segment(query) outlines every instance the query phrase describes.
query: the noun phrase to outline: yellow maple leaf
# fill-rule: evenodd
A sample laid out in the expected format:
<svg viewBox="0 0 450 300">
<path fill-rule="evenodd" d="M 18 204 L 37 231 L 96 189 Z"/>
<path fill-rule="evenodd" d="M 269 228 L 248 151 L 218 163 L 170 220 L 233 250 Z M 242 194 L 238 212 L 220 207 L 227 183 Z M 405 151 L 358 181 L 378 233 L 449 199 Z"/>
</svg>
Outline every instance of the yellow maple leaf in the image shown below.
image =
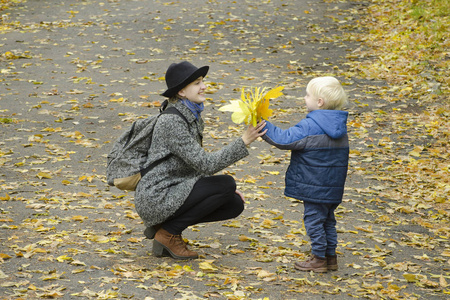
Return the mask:
<svg viewBox="0 0 450 300">
<path fill-rule="evenodd" d="M 1 200 L 7 201 L 12 199 L 11 198 L 6 192 L 5 197 L 0 197 L 0 201 Z"/>
<path fill-rule="evenodd" d="M 279 97 L 284 94 L 281 92 L 284 88 L 282 85 L 266 92 L 267 88 L 252 87 L 249 92 L 243 87 L 241 91 L 241 100 L 231 100 L 229 104 L 224 106 L 219 109 L 221 111 L 228 111 L 233 112 L 232 117 L 232 121 L 237 124 L 245 123 L 247 125 L 251 124 L 254 126 L 263 119 L 268 119 L 272 114 L 272 110 L 269 109 L 270 99 L 274 99 Z"/>
<path fill-rule="evenodd" d="M 403 277 L 408 281 L 406 282 L 414 282 L 418 281 L 418 279 L 417 275 L 413 274 L 409 274 L 405 273 L 404 275 L 403 273 Z"/>
<path fill-rule="evenodd" d="M 247 241 L 250 239 L 248 237 L 244 235 L 240 235 L 239 238 L 240 241 Z"/>
<path fill-rule="evenodd" d="M 204 271 L 211 272 L 217 271 L 218 269 L 209 262 L 207 261 L 199 263 L 199 268 Z"/>
<path fill-rule="evenodd" d="M 62 255 L 56 258 L 56 259 L 58 262 L 71 261 L 73 260 L 73 258 L 66 255 Z"/>
<path fill-rule="evenodd" d="M 12 257 L 7 254 L 1 253 L 0 254 L 0 258 L 3 259 L 8 259 Z"/>
<path fill-rule="evenodd" d="M 50 174 L 46 172 L 39 172 L 36 176 L 40 179 L 44 178 L 49 179 L 53 178 L 52 177 L 51 174 Z"/>
<path fill-rule="evenodd" d="M 82 222 L 86 219 L 88 219 L 88 217 L 79 215 L 75 215 L 77 216 L 73 216 L 71 219 L 75 221 L 79 221 Z"/>
<path fill-rule="evenodd" d="M 230 253 L 235 254 L 241 254 L 245 253 L 245 251 L 240 249 L 232 249 L 231 248 Z"/>
<path fill-rule="evenodd" d="M 187 265 L 184 265 L 183 268 L 184 271 L 189 272 L 194 272 L 194 271 L 191 266 Z"/>
</svg>

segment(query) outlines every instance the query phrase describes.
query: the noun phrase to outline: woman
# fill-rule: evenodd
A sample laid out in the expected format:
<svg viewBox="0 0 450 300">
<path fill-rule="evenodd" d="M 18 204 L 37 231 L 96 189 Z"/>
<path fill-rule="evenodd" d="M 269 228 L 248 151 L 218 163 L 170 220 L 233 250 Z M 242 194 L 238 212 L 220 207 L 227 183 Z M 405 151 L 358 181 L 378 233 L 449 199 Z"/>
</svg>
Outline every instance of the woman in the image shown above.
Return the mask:
<svg viewBox="0 0 450 300">
<path fill-rule="evenodd" d="M 202 147 L 204 123 L 200 115 L 204 107 L 206 85 L 202 82 L 209 69 L 208 65 L 198 68 L 188 62 L 172 63 L 165 74 L 167 89 L 162 95 L 169 98 L 168 105 L 176 108 L 186 120 L 175 114 L 162 114 L 156 123 L 148 159 L 152 161 L 162 160 L 141 179 L 136 189 L 135 200 L 136 209 L 147 228 L 144 233 L 149 238 L 153 238 L 153 254 L 158 257 L 166 253 L 176 259 L 190 259 L 199 257 L 197 253 L 188 249 L 180 234 L 188 227 L 198 223 L 219 221 L 237 217 L 244 209 L 243 196 L 236 188 L 236 184 L 232 176 L 214 174 L 248 155 L 247 146 L 259 137 L 265 134 L 265 131 L 260 132 L 265 125 L 263 121 L 255 127 L 249 126 L 242 136 L 216 152 L 206 152 Z"/>
</svg>

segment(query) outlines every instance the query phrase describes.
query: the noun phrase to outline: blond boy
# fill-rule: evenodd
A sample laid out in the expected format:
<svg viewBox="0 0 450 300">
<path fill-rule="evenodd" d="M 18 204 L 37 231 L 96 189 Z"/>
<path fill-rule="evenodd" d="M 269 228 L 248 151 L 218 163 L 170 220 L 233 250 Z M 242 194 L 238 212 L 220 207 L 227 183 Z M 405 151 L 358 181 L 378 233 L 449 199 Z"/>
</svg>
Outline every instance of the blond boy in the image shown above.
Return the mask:
<svg viewBox="0 0 450 300">
<path fill-rule="evenodd" d="M 311 240 L 312 255 L 308 260 L 295 263 L 295 268 L 302 271 L 325 272 L 338 269 L 336 252 L 337 242 L 336 222 L 334 211 L 342 201 L 348 165 L 349 151 L 349 145 L 346 125 L 348 113 L 340 109 L 347 103 L 347 96 L 337 78 L 327 76 L 314 78 L 307 84 L 305 100 L 307 108 L 309 112 L 306 117 L 294 126 L 284 130 L 267 121 L 266 125 L 267 133 L 263 136 L 264 140 L 280 149 L 291 150 L 291 161 L 286 173 L 285 182 L 285 195 L 303 201 L 304 205 L 304 214 L 303 219 L 307 233 Z"/>
</svg>

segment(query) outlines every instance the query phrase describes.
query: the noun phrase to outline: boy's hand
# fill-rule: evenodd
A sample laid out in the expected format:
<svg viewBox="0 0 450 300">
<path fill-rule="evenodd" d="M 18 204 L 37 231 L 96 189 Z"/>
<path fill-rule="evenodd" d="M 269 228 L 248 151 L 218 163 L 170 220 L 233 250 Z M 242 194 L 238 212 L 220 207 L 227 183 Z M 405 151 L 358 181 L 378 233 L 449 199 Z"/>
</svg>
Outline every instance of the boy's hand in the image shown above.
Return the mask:
<svg viewBox="0 0 450 300">
<path fill-rule="evenodd" d="M 242 138 L 246 146 L 248 146 L 249 145 L 259 137 L 263 136 L 267 131 L 267 129 L 263 131 L 262 130 L 265 126 L 267 121 L 263 120 L 262 121 L 258 123 L 256 127 L 249 125 Z"/>
</svg>

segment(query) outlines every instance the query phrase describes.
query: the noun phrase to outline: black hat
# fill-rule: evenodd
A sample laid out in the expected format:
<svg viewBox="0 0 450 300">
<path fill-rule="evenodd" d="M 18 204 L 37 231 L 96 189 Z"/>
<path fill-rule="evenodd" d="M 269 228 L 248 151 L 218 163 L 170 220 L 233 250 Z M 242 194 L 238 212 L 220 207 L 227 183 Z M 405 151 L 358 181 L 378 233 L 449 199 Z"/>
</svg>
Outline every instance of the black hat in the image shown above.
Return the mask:
<svg viewBox="0 0 450 300">
<path fill-rule="evenodd" d="M 166 97 L 171 97 L 175 95 L 182 89 L 189 84 L 201 76 L 205 77 L 209 69 L 209 66 L 205 66 L 198 68 L 186 61 L 178 63 L 172 63 L 169 67 L 166 72 L 165 78 L 166 82 L 168 88 L 162 95 Z"/>
</svg>

